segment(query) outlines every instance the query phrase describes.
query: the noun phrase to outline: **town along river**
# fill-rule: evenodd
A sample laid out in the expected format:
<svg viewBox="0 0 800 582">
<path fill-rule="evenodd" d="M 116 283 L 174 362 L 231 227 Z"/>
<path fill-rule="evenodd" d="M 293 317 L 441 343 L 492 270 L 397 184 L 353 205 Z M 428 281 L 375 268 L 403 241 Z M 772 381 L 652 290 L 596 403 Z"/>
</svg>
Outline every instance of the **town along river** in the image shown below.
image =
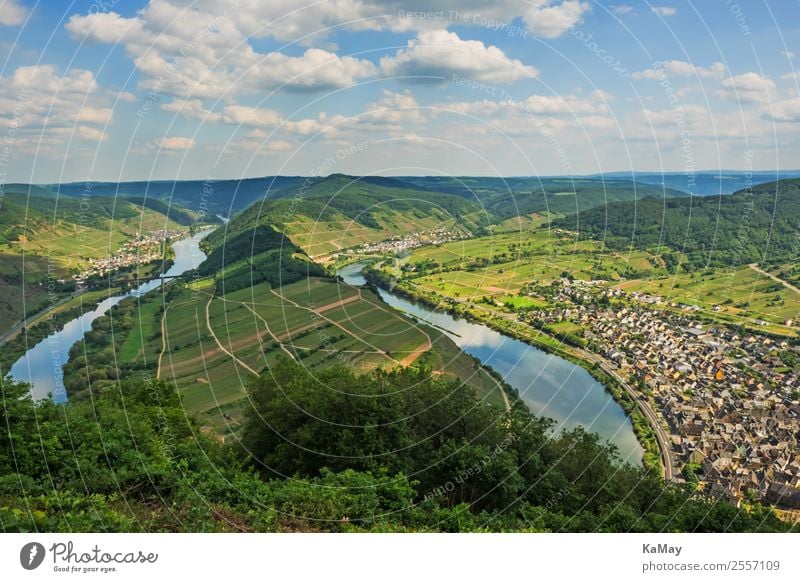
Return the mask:
<svg viewBox="0 0 800 582">
<path fill-rule="evenodd" d="M 517 389 L 521 398 L 534 414 L 551 418 L 556 421 L 556 431 L 581 426 L 616 445 L 623 459 L 634 464 L 641 464 L 643 450 L 635 435 L 629 418 L 600 383 L 581 367 L 558 356 L 550 354 L 480 324 L 470 322 L 410 301 L 381 288 L 380 294 L 388 304 L 421 320 L 444 330 L 461 349 L 496 370 L 508 384 Z M 364 285 L 366 281 L 361 273 L 364 264 L 357 263 L 341 268 L 338 273 L 346 283 L 357 286 Z"/>
<path fill-rule="evenodd" d="M 30 384 L 32 396 L 36 399 L 42 399 L 51 395 L 55 402 L 64 402 L 68 399 L 63 383 L 63 367 L 68 361 L 70 348 L 84 337 L 91 328 L 92 322 L 108 312 L 110 308 L 129 297 L 137 297 L 158 288 L 162 283 L 162 278 L 155 278 L 130 291 L 108 298 L 100 302 L 94 310 L 86 313 L 68 322 L 60 329 L 41 341 L 25 353 L 11 368 L 9 374 L 15 380 Z M 171 277 L 183 274 L 198 267 L 207 257 L 200 249 L 199 241 L 210 233 L 212 229 L 206 229 L 189 238 L 178 240 L 173 245 L 175 256 L 173 264 L 163 276 Z"/>
</svg>

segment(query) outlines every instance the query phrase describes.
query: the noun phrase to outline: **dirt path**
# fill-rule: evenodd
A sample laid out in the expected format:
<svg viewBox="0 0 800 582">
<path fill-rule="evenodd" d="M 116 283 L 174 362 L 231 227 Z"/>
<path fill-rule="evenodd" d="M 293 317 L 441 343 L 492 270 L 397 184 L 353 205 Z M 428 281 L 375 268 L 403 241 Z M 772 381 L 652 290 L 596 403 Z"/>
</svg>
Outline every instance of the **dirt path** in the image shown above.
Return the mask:
<svg viewBox="0 0 800 582">
<path fill-rule="evenodd" d="M 166 319 L 168 311 L 173 301 L 169 301 L 171 302 L 166 306 L 162 315 L 161 322 L 161 332 L 162 346 L 158 358 L 156 375 L 156 379 L 160 379 L 161 370 L 162 366 L 162 359 L 165 352 L 167 343 L 166 338 L 167 333 L 166 330 Z"/>
<path fill-rule="evenodd" d="M 428 337 L 427 341 L 422 344 L 400 361 L 401 365 L 406 367 L 410 365 L 424 353 L 428 351 L 432 348 L 432 344 L 430 338 Z"/>
<path fill-rule="evenodd" d="M 757 263 L 753 263 L 748 265 L 752 269 L 761 274 L 771 279 L 776 282 L 781 284 L 788 289 L 800 295 L 800 288 L 797 287 L 764 270 L 759 267 Z"/>
<path fill-rule="evenodd" d="M 206 305 L 205 311 L 206 317 L 206 326 L 219 348 L 238 364 L 256 376 L 259 376 L 258 372 L 256 371 L 225 348 L 216 335 L 210 322 L 210 307 L 213 300 L 213 295 Z"/>
<path fill-rule="evenodd" d="M 315 311 L 318 313 L 322 313 L 330 310 L 336 308 L 341 307 L 345 305 L 361 299 L 360 293 L 349 296 L 349 297 L 330 303 L 316 309 Z"/>
<path fill-rule="evenodd" d="M 339 328 L 347 334 L 354 337 L 380 354 L 399 365 L 401 362 L 392 357 L 385 351 L 376 346 L 371 344 L 362 338 L 356 336 L 348 329 L 337 322 L 307 307 L 301 305 L 281 295 L 271 288 L 270 292 L 284 301 L 293 305 L 298 308 L 314 313 L 320 318 Z"/>
<path fill-rule="evenodd" d="M 263 322 L 267 332 L 276 343 L 280 346 L 282 350 L 288 354 L 291 359 L 296 360 L 296 358 L 290 350 L 286 348 L 282 341 L 272 332 L 266 320 L 259 314 L 248 304 L 242 302 L 242 304 L 249 310 L 259 319 Z M 262 346 L 262 354 L 263 352 L 263 344 Z M 261 338 L 259 337 L 259 343 Z"/>
</svg>

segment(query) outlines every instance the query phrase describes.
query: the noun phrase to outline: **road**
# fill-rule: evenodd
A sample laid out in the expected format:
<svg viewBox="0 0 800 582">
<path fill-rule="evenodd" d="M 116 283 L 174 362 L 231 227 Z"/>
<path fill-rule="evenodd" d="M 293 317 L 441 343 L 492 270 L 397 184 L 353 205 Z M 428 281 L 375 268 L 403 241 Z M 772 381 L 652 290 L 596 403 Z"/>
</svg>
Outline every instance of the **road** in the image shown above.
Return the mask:
<svg viewBox="0 0 800 582">
<path fill-rule="evenodd" d="M 667 481 L 671 481 L 674 476 L 674 463 L 669 436 L 663 428 L 659 418 L 650 406 L 649 402 L 641 398 L 641 394 L 634 389 L 606 360 L 595 354 L 575 347 L 574 351 L 579 357 L 599 365 L 602 370 L 617 380 L 626 391 L 635 401 L 654 431 L 661 453 L 663 478 Z"/>
<path fill-rule="evenodd" d="M 206 305 L 205 311 L 206 321 L 206 325 L 211 335 L 220 349 L 238 364 L 254 375 L 259 377 L 259 373 L 237 357 L 230 351 L 226 349 L 218 338 L 214 331 L 210 321 L 210 316 L 209 309 L 214 298 L 212 295 L 211 297 Z"/>
<path fill-rule="evenodd" d="M 776 282 L 781 284 L 788 289 L 800 295 L 800 288 L 797 287 L 764 270 L 759 267 L 757 263 L 753 263 L 748 265 L 752 269 L 761 274 L 771 279 Z"/>
<path fill-rule="evenodd" d="M 666 481 L 671 481 L 674 477 L 674 461 L 669 436 L 663 427 L 658 416 L 651 407 L 648 401 L 641 398 L 641 394 L 628 383 L 607 360 L 596 354 L 576 347 L 565 346 L 563 351 L 577 357 L 582 360 L 599 365 L 602 370 L 617 380 L 624 389 L 635 401 L 653 430 L 661 453 L 662 475 Z M 481 306 L 480 308 L 515 323 L 520 323 L 514 315 Z"/>
<path fill-rule="evenodd" d="M 62 305 L 68 301 L 82 294 L 84 291 L 80 291 L 65 297 L 55 303 L 49 305 L 31 317 L 17 324 L 0 336 L 0 347 L 8 341 L 12 339 L 21 329 L 47 314 L 52 310 Z"/>
</svg>

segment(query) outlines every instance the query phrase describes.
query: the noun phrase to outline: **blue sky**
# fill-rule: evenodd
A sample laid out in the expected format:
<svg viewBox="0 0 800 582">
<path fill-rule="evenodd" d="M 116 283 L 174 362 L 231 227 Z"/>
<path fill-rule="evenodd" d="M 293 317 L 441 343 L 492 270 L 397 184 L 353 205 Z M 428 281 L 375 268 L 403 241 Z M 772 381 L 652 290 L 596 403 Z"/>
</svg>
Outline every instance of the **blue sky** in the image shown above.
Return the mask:
<svg viewBox="0 0 800 582">
<path fill-rule="evenodd" d="M 800 49 L 800 26 L 796 0 L 744 1 L 597 2 L 577 0 L 441 0 L 437 2 L 378 0 L 230 0 L 104 0 L 65 2 L 0 0 L 0 181 L 46 182 L 87 180 L 190 179 L 313 173 L 464 175 L 547 175 L 629 170 L 690 172 L 708 169 L 800 169 L 800 75 L 795 67 Z"/>
</svg>

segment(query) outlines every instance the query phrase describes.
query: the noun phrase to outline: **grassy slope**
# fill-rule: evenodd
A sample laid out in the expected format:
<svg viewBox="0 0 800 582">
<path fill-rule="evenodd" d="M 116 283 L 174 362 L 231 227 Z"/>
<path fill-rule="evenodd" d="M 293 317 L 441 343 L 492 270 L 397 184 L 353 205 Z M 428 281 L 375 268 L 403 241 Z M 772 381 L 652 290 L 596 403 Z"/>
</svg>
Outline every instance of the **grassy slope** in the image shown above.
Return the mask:
<svg viewBox="0 0 800 582">
<path fill-rule="evenodd" d="M 180 229 L 189 217 L 175 210 L 173 214 L 181 219 L 181 225 L 161 213 L 165 208 L 157 203 L 149 203 L 145 206 L 124 199 L 94 198 L 82 206 L 81 201 L 77 199 L 34 196 L 18 193 L 7 193 L 3 199 L 0 213 L 0 332 L 4 331 L 23 318 L 43 308 L 49 301 L 45 288 L 48 281 L 48 269 L 52 279 L 61 279 L 85 266 L 89 259 L 110 256 L 136 233 L 164 229 Z"/>
<path fill-rule="evenodd" d="M 383 240 L 391 236 L 439 227 L 459 225 L 467 229 L 476 229 L 489 223 L 493 217 L 486 215 L 477 204 L 455 196 L 406 188 L 404 184 L 389 179 L 365 180 L 338 175 L 308 182 L 300 192 L 299 197 L 256 204 L 242 213 L 236 220 L 210 237 L 209 244 L 220 244 L 220 239 L 253 230 L 259 224 L 274 225 L 312 257 L 320 257 L 367 242 Z"/>
</svg>

